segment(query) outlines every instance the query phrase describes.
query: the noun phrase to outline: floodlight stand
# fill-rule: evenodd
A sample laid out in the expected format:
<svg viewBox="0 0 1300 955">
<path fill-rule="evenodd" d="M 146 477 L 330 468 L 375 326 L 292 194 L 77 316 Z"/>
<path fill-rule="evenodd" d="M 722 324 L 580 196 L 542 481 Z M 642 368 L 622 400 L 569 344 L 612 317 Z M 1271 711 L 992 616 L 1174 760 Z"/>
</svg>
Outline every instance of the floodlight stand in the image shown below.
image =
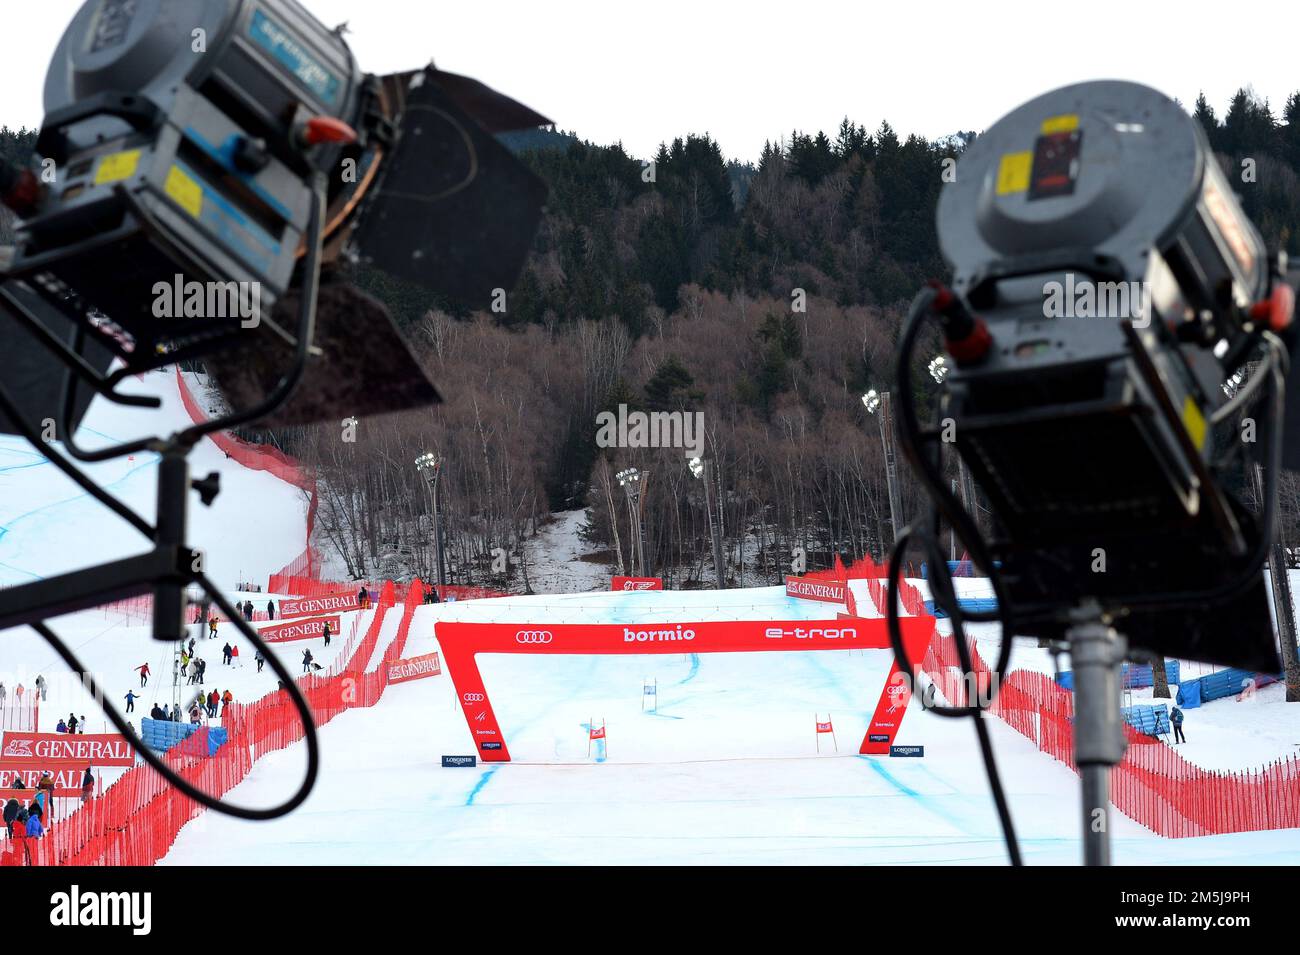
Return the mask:
<svg viewBox="0 0 1300 955">
<path fill-rule="evenodd" d="M 1075 762 L 1081 777 L 1084 864 L 1090 866 L 1110 866 L 1110 776 L 1112 768 L 1120 762 L 1127 746 L 1120 717 L 1121 692 L 1120 667 L 1127 650 L 1126 640 L 1110 625 L 1110 619 L 1095 601 L 1088 600 L 1070 614 L 1071 624 L 1066 630 L 1074 673 L 1075 699 L 1074 734 Z"/>
<path fill-rule="evenodd" d="M 217 473 L 192 481 L 187 456 L 202 436 L 262 418 L 283 404 L 303 375 L 313 341 L 320 274 L 326 191 L 324 175 L 313 176 L 313 199 L 305 255 L 294 360 L 275 387 L 255 406 L 195 425 L 164 438 L 148 438 L 91 452 L 77 449 L 69 431 L 64 446 L 79 460 L 105 460 L 143 449 L 160 454 L 157 486 L 156 521 L 153 526 L 106 491 L 43 440 L 0 381 L 0 407 L 29 444 L 91 496 L 152 540 L 151 551 L 0 591 L 0 631 L 22 625 L 31 626 L 84 681 L 110 721 L 138 754 L 179 791 L 207 808 L 245 819 L 271 819 L 285 814 L 304 802 L 314 785 L 320 763 L 316 727 L 302 690 L 258 634 L 204 572 L 202 553 L 185 545 L 189 492 L 196 491 L 207 505 L 220 493 Z M 119 599 L 151 593 L 153 597 L 153 638 L 178 643 L 172 650 L 178 664 L 179 642 L 185 638 L 186 589 L 192 585 L 201 589 L 254 648 L 262 652 L 303 723 L 308 763 L 302 784 L 290 798 L 270 809 L 254 809 L 231 804 L 210 796 L 147 748 L 122 715 L 106 703 L 96 680 L 62 639 L 48 625 L 45 618 L 89 609 Z M 79 373 L 75 354 L 58 340 L 41 339 L 72 373 Z M 140 404 L 115 395 L 107 382 L 93 383 L 100 394 L 119 403 Z M 64 422 L 69 422 L 74 390 L 69 384 L 64 388 Z M 21 302 L 10 301 L 19 317 L 34 325 L 35 319 Z M 177 674 L 173 686 L 174 701 L 179 703 L 180 689 Z"/>
</svg>

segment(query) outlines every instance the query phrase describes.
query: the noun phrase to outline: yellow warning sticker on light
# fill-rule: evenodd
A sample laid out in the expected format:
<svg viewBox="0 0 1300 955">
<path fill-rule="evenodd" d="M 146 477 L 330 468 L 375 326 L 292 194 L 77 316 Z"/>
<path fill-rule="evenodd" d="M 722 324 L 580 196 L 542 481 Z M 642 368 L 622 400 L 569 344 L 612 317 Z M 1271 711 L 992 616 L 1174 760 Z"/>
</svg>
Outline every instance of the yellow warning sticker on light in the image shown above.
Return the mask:
<svg viewBox="0 0 1300 955">
<path fill-rule="evenodd" d="M 100 160 L 95 172 L 94 185 L 100 185 L 119 181 L 129 178 L 134 175 L 138 166 L 142 150 L 134 149 L 105 155 Z"/>
<path fill-rule="evenodd" d="M 1040 129 L 1042 134 L 1047 135 L 1055 133 L 1075 131 L 1079 125 L 1079 118 L 1077 114 L 1065 114 L 1044 119 Z"/>
<path fill-rule="evenodd" d="M 1182 421 L 1198 451 L 1202 449 L 1206 435 L 1206 421 L 1201 411 L 1192 397 L 1188 395 L 1184 401 L 1182 412 Z"/>
<path fill-rule="evenodd" d="M 1018 152 L 1003 154 L 999 162 L 996 187 L 996 194 L 1001 195 L 1027 191 L 1029 185 L 1033 156 L 1031 151 Z"/>
<path fill-rule="evenodd" d="M 183 209 L 196 219 L 201 216 L 203 196 L 202 187 L 184 171 L 180 167 L 173 165 L 170 170 L 164 184 L 164 192 Z"/>
</svg>

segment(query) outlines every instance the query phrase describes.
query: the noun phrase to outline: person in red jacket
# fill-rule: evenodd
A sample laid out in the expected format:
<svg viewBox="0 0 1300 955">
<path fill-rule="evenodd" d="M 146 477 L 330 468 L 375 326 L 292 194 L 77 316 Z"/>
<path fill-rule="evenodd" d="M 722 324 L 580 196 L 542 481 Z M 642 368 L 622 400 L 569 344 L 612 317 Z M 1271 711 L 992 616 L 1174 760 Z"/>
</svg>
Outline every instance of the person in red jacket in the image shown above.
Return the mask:
<svg viewBox="0 0 1300 955">
<path fill-rule="evenodd" d="M 223 717 L 234 699 L 233 695 L 229 689 L 226 689 L 221 697 L 223 704 L 222 715 Z"/>
<path fill-rule="evenodd" d="M 147 685 L 150 669 L 147 662 L 134 669 L 136 669 L 140 674 L 140 686 L 143 687 Z"/>
</svg>

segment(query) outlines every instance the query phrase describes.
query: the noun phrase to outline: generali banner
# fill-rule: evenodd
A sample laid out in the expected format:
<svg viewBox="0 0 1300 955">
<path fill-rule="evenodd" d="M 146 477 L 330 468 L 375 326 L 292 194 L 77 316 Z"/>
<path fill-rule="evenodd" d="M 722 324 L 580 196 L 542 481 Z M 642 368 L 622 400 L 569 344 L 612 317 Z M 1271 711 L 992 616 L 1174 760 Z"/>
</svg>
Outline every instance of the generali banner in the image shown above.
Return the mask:
<svg viewBox="0 0 1300 955">
<path fill-rule="evenodd" d="M 79 735 L 6 731 L 0 749 L 0 764 L 24 760 L 46 761 L 53 760 L 71 760 L 80 763 L 83 771 L 87 763 L 96 766 L 132 766 L 135 762 L 135 754 L 123 736 L 116 734 L 89 734 Z"/>
<path fill-rule="evenodd" d="M 786 595 L 790 597 L 842 604 L 845 603 L 847 586 L 844 581 L 830 581 L 786 576 Z"/>
<path fill-rule="evenodd" d="M 652 577 L 613 576 L 611 590 L 616 591 L 636 591 L 663 590 L 662 578 Z"/>
<path fill-rule="evenodd" d="M 632 624 L 490 623 L 437 622 L 436 629 L 445 666 L 464 711 L 471 736 L 483 762 L 507 761 L 511 759 L 475 658 L 481 653 L 587 654 L 676 654 L 720 652 L 882 649 L 890 646 L 884 618 L 854 618 L 837 620 L 661 622 Z M 920 660 L 935 625 L 932 617 L 905 617 L 900 621 L 905 644 L 913 660 Z M 883 692 L 877 710 L 882 722 L 893 722 L 895 733 L 903 712 L 887 710 L 901 701 Z"/>
<path fill-rule="evenodd" d="M 277 625 L 265 626 L 258 630 L 260 636 L 268 642 L 282 642 L 322 637 L 323 626 L 328 622 L 333 637 L 338 637 L 340 630 L 340 615 L 288 621 Z"/>
<path fill-rule="evenodd" d="M 416 657 L 397 660 L 390 664 L 388 678 L 389 683 L 399 683 L 441 674 L 439 653 L 435 652 Z"/>
<path fill-rule="evenodd" d="M 7 791 L 16 790 L 15 782 L 21 782 L 23 789 L 15 794 L 15 798 L 30 799 L 35 795 L 37 785 L 45 772 L 50 772 L 55 784 L 54 796 L 80 796 L 86 764 L 65 760 L 53 761 L 0 759 L 0 789 Z"/>
<path fill-rule="evenodd" d="M 314 615 L 343 611 L 358 610 L 359 606 L 355 593 L 281 600 L 280 606 L 280 616 L 286 618 Z"/>
</svg>

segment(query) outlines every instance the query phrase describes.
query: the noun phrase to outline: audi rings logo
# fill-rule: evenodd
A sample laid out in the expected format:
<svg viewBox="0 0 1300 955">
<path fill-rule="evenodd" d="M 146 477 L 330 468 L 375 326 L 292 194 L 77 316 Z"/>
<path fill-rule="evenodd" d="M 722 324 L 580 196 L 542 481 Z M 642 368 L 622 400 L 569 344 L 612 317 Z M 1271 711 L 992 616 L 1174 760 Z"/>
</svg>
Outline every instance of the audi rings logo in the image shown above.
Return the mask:
<svg viewBox="0 0 1300 955">
<path fill-rule="evenodd" d="M 467 703 L 480 702 L 485 700 L 484 694 L 480 693 L 465 693 L 463 696 L 463 701 Z"/>
<path fill-rule="evenodd" d="M 553 640 L 553 635 L 550 631 L 538 630 L 522 630 L 517 632 L 515 638 L 518 643 L 523 644 L 550 644 Z"/>
</svg>

